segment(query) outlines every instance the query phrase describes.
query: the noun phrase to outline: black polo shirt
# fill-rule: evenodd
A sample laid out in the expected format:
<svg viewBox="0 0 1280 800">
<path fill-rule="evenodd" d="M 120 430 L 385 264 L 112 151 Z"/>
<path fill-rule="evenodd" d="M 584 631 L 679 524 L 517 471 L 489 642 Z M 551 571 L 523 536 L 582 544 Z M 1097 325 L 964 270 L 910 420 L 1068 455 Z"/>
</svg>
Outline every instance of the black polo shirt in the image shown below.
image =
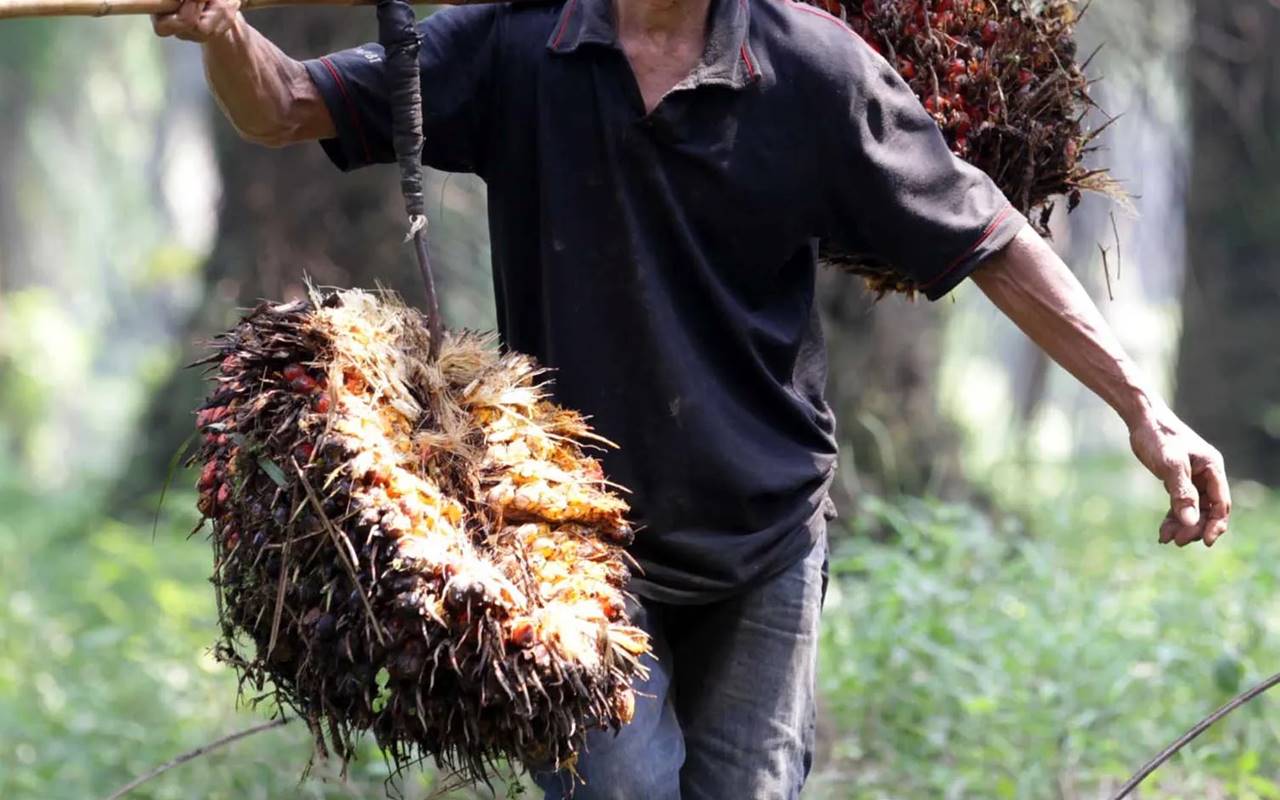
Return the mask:
<svg viewBox="0 0 1280 800">
<path fill-rule="evenodd" d="M 498 320 L 504 342 L 555 369 L 557 400 L 591 415 L 600 433 L 622 446 L 604 458 L 610 477 L 631 489 L 635 520 L 643 526 L 632 551 L 646 572 L 632 587 L 642 596 L 669 602 L 709 601 L 781 571 L 805 555 L 822 532 L 837 452 L 832 415 L 823 398 L 827 358 L 813 300 L 819 236 L 900 266 L 938 299 L 1014 236 L 1023 221 L 986 176 L 953 158 L 934 123 L 892 68 L 839 21 L 807 5 L 781 0 L 713 0 L 707 48 L 700 64 L 649 115 L 616 34 L 612 0 L 569 0 L 521 6 L 473 6 L 440 10 L 423 23 L 422 74 L 427 163 L 443 170 L 475 172 L 487 182 Z M 345 171 L 393 159 L 381 49 L 369 44 L 306 64 L 332 115 L 339 136 L 323 145 L 335 163 Z"/>
</svg>

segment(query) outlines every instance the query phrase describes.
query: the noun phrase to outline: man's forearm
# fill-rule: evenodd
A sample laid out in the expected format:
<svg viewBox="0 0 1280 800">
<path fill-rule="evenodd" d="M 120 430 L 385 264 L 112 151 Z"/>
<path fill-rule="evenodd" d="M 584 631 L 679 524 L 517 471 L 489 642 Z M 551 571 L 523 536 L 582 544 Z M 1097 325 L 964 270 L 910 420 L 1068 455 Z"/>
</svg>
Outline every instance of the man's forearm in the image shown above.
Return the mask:
<svg viewBox="0 0 1280 800">
<path fill-rule="evenodd" d="M 209 85 L 218 104 L 241 136 L 256 143 L 276 147 L 294 143 L 332 137 L 335 133 L 333 122 L 318 91 L 302 64 L 285 54 L 269 40 L 251 27 L 241 15 L 227 31 L 203 43 L 204 62 Z"/>
<path fill-rule="evenodd" d="M 973 279 L 994 304 L 1059 364 L 1110 405 L 1132 429 L 1163 402 L 1148 388 L 1094 303 L 1075 277 L 1056 254 L 1028 225 L 1012 243 L 974 273 Z"/>
</svg>

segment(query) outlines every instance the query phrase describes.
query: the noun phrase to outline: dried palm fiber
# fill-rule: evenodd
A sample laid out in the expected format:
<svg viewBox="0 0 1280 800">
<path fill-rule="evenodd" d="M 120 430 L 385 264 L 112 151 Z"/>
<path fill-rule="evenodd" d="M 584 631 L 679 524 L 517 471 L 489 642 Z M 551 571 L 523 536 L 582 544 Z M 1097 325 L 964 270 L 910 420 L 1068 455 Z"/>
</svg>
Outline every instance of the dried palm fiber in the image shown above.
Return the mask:
<svg viewBox="0 0 1280 800">
<path fill-rule="evenodd" d="M 625 502 L 609 489 L 599 462 L 586 453 L 598 440 L 580 415 L 557 407 L 547 397 L 538 366 L 524 355 L 499 353 L 492 338 L 470 333 L 446 333 L 436 362 L 429 361 L 430 337 L 425 319 L 392 296 L 354 290 L 312 294 L 307 301 L 260 306 L 212 344 L 212 397 L 197 415 L 202 444 L 199 508 L 211 525 L 222 632 L 217 653 L 253 692 L 269 694 L 309 723 L 319 751 L 350 759 L 357 736 L 370 730 L 398 768 L 425 757 L 470 779 L 488 780 L 499 759 L 540 767 L 571 767 L 588 728 L 616 728 L 630 720 L 635 705 L 631 685 L 650 646 L 646 634 L 630 625 L 623 605 L 628 566 L 624 548 L 632 539 Z"/>
<path fill-rule="evenodd" d="M 1083 190 L 1123 199 L 1123 194 L 1105 169 L 1088 169 L 1082 161 L 1105 126 L 1089 131 L 1085 121 L 1092 104 L 1084 64 L 1078 63 L 1074 31 L 1081 12 L 1075 0 L 805 0 L 841 18 L 897 69 L 941 128 L 953 153 L 989 174 L 1015 207 L 1045 236 L 1056 197 L 1065 197 L 1070 211 L 1079 204 Z M 881 295 L 891 291 L 914 295 L 918 287 L 891 266 L 828 247 L 823 252 L 824 262 L 864 277 L 871 289 Z"/>
</svg>

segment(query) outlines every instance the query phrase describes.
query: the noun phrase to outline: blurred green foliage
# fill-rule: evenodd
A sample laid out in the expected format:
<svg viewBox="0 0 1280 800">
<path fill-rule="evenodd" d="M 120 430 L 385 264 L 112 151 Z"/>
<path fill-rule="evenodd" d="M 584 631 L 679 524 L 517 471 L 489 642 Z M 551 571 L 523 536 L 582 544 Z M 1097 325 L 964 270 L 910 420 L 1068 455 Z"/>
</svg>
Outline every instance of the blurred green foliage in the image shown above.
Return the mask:
<svg viewBox="0 0 1280 800">
<path fill-rule="evenodd" d="M 1117 464 L 1104 462 L 1057 467 L 1011 467 L 1023 478 L 998 499 L 1014 513 L 993 514 L 920 500 L 891 503 L 868 498 L 853 536 L 837 544 L 832 565 L 835 578 L 827 609 L 821 683 L 836 732 L 831 761 L 817 781 L 816 796 L 835 798 L 1105 798 L 1155 753 L 1237 692 L 1280 669 L 1280 564 L 1272 554 L 1280 497 L 1244 485 L 1234 535 L 1212 551 L 1158 546 L 1155 538 L 1161 500 L 1155 488 L 1135 489 Z M 1150 780 L 1141 797 L 1257 800 L 1280 797 L 1279 698 L 1263 699 L 1222 723 Z M 1058 485 L 1055 491 L 1027 491 L 1036 485 Z"/>
</svg>

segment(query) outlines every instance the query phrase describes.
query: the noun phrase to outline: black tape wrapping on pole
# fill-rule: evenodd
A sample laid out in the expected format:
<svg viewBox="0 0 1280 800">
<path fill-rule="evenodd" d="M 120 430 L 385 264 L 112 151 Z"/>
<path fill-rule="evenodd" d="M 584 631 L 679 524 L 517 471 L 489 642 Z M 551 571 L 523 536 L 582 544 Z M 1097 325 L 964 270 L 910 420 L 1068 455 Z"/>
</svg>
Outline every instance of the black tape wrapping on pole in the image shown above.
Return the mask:
<svg viewBox="0 0 1280 800">
<path fill-rule="evenodd" d="M 428 323 L 431 336 L 429 357 L 433 362 L 439 353 L 443 328 L 426 239 L 427 225 L 422 175 L 423 124 L 419 59 L 420 39 L 415 12 L 407 0 L 379 0 L 376 5 L 379 30 L 379 40 L 385 51 L 385 71 L 392 118 L 392 138 L 400 175 L 401 188 L 410 222 L 409 237 L 413 242 L 426 293 Z"/>
</svg>

